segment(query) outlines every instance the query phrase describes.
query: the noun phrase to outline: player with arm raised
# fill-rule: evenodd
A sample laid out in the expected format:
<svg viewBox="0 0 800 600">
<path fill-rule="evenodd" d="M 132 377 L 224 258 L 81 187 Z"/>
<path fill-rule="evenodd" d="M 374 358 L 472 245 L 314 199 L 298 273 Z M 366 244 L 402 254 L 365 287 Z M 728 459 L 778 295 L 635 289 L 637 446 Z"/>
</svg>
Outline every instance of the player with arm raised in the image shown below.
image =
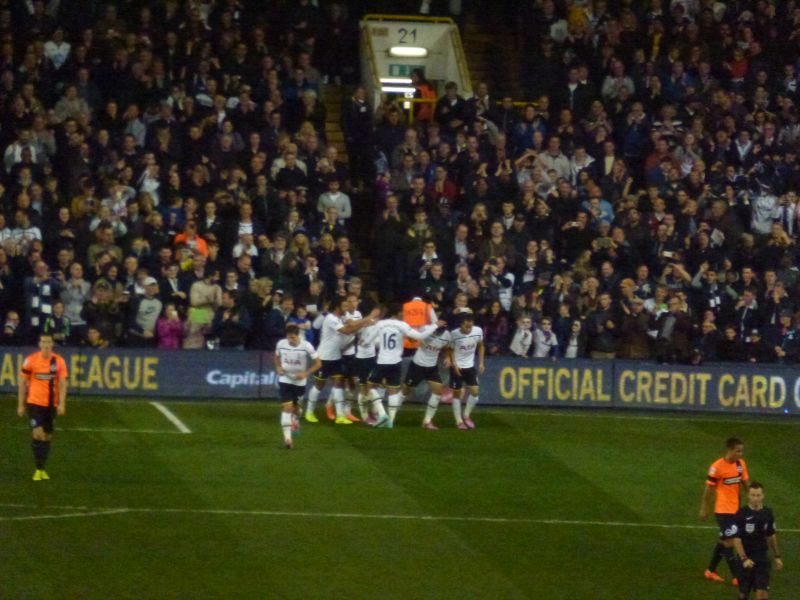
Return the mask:
<svg viewBox="0 0 800 600">
<path fill-rule="evenodd" d="M 422 424 L 423 429 L 438 430 L 437 426 L 432 422 L 441 399 L 442 383 L 438 365 L 440 354 L 450 345 L 451 335 L 445 326 L 436 329 L 431 336 L 422 341 L 412 357 L 402 388 L 403 399 L 412 394 L 414 389 L 422 382 L 426 382 L 431 392 Z M 449 358 L 444 356 L 444 368 L 450 367 Z"/>
<path fill-rule="evenodd" d="M 451 386 L 454 391 L 452 405 L 457 429 L 474 429 L 475 425 L 471 418 L 471 414 L 479 400 L 479 387 L 478 378 L 485 370 L 484 360 L 485 354 L 482 329 L 474 325 L 474 317 L 472 313 L 462 313 L 460 327 L 451 332 L 451 340 L 448 352 L 451 365 Z M 466 405 L 462 414 L 462 399 Z M 477 368 L 475 362 L 477 350 L 478 361 Z"/>
<path fill-rule="evenodd" d="M 393 304 L 386 310 L 387 318 L 379 322 L 370 339 L 364 340 L 368 343 L 374 339 L 378 347 L 378 353 L 375 367 L 369 376 L 370 399 L 378 414 L 377 427 L 392 429 L 396 414 L 401 404 L 400 388 L 402 372 L 403 342 L 406 337 L 417 340 L 423 340 L 432 335 L 438 326 L 443 326 L 445 322 L 440 322 L 436 325 L 428 325 L 417 331 L 402 320 L 403 308 L 398 304 Z M 389 414 L 384 411 L 378 387 L 386 388 L 388 396 Z"/>
<path fill-rule="evenodd" d="M 762 483 L 753 482 L 748 489 L 748 504 L 739 510 L 736 516 L 735 526 L 737 530 L 733 539 L 734 548 L 741 563 L 739 589 L 739 600 L 749 600 L 751 590 L 756 592 L 756 600 L 768 600 L 771 565 L 768 552 L 772 549 L 776 570 L 783 570 L 783 564 L 779 549 L 773 513 L 770 508 L 764 506 L 764 491 Z"/>
<path fill-rule="evenodd" d="M 318 353 L 322 363 L 322 367 L 315 379 L 314 385 L 309 393 L 307 410 L 305 417 L 308 422 L 317 423 L 318 419 L 313 413 L 321 392 L 325 387 L 329 378 L 333 383 L 332 393 L 336 414 L 335 423 L 343 425 L 353 423 L 346 415 L 346 411 L 343 385 L 342 352 L 343 347 L 348 343 L 348 336 L 355 333 L 368 326 L 377 322 L 378 311 L 374 310 L 367 318 L 344 323 L 342 317 L 350 309 L 350 300 L 346 297 L 336 300 L 331 312 L 323 319 L 320 342 L 318 348 Z"/>
<path fill-rule="evenodd" d="M 714 512 L 719 528 L 719 540 L 714 549 L 712 558 L 704 574 L 705 578 L 717 582 L 724 582 L 723 578 L 716 573 L 716 569 L 722 557 L 724 557 L 730 569 L 734 584 L 738 584 L 739 565 L 733 551 L 733 542 L 736 514 L 741 506 L 740 499 L 741 492 L 747 489 L 749 476 L 743 454 L 744 444 L 740 439 L 733 437 L 726 440 L 726 452 L 724 456 L 713 463 L 709 469 L 701 500 L 699 514 L 700 520 L 706 520 L 713 489 L 715 497 Z"/>
<path fill-rule="evenodd" d="M 280 421 L 284 437 L 284 441 L 287 449 L 293 448 L 292 432 L 296 427 L 299 414 L 300 403 L 305 395 L 307 378 L 321 368 L 321 362 L 316 351 L 310 343 L 300 338 L 300 330 L 296 324 L 287 324 L 285 331 L 286 337 L 277 343 L 274 356 L 276 372 L 279 376 L 279 389 L 282 408 Z"/>
</svg>

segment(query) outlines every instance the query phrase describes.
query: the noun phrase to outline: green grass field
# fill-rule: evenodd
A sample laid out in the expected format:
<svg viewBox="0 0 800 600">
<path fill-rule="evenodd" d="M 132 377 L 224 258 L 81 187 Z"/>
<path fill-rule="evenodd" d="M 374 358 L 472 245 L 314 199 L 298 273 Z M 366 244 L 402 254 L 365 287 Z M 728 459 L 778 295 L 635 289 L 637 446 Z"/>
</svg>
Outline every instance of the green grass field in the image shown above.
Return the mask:
<svg viewBox="0 0 800 600">
<path fill-rule="evenodd" d="M 445 428 L 435 433 L 419 429 L 420 409 L 404 407 L 395 430 L 375 430 L 359 426 L 305 425 L 292 452 L 282 448 L 276 405 L 260 403 L 165 403 L 192 432 L 183 435 L 150 403 L 72 400 L 67 417 L 60 419 L 48 470 L 53 480 L 35 483 L 26 421 L 15 417 L 15 401 L 6 397 L 0 451 L 0 598 L 197 598 L 566 599 L 735 599 L 733 587 L 706 582 L 702 577 L 716 535 L 713 528 L 695 518 L 707 466 L 721 454 L 723 440 L 732 434 L 744 437 L 751 476 L 766 483 L 767 502 L 775 511 L 787 571 L 773 574 L 772 598 L 800 598 L 800 509 L 797 501 L 800 466 L 797 450 L 800 421 L 680 415 L 639 416 L 630 413 L 477 409 L 475 432 L 454 430 L 448 406 L 441 409 L 437 422 Z"/>
</svg>

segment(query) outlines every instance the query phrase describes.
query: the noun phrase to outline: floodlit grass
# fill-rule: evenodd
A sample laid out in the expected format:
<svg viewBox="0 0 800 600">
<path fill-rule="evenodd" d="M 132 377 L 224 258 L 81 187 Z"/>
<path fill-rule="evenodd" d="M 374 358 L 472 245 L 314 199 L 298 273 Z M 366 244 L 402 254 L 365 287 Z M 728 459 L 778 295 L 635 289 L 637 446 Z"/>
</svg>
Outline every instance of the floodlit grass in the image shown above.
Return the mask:
<svg viewBox="0 0 800 600">
<path fill-rule="evenodd" d="M 72 400 L 67 417 L 59 420 L 48 470 L 53 480 L 34 483 L 26 420 L 14 418 L 15 402 L 6 398 L 0 449 L 0 598 L 343 598 L 420 599 L 437 598 L 675 599 L 736 597 L 730 585 L 716 585 L 701 579 L 716 536 L 711 526 L 695 518 L 706 470 L 730 435 L 744 437 L 751 476 L 765 483 L 768 503 L 776 514 L 780 535 L 787 571 L 773 574 L 771 598 L 796 598 L 799 592 L 800 512 L 797 501 L 800 460 L 796 451 L 800 421 L 667 414 L 642 418 L 619 412 L 477 410 L 475 431 L 456 431 L 448 406 L 438 414 L 439 433 L 419 429 L 421 414 L 416 407 L 403 408 L 395 430 L 304 424 L 293 451 L 283 450 L 276 405 L 257 403 L 165 403 L 193 432 L 183 435 L 149 403 Z"/>
</svg>

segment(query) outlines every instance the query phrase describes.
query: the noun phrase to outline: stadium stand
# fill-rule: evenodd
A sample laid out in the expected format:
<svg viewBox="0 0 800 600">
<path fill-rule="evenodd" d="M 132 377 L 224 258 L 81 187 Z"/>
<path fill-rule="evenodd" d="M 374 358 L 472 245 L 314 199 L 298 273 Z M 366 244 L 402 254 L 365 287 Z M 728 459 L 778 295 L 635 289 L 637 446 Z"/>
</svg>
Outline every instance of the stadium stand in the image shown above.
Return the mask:
<svg viewBox="0 0 800 600">
<path fill-rule="evenodd" d="M 55 332 L 62 343 L 95 346 L 269 348 L 279 321 L 318 322 L 329 300 L 353 291 L 368 303 L 425 296 L 452 322 L 464 309 L 475 312 L 492 354 L 641 359 L 697 364 L 710 361 L 797 362 L 800 355 L 800 275 L 797 260 L 800 125 L 797 114 L 800 21 L 793 3 L 689 1 L 507 3 L 499 13 L 488 3 L 382 2 L 381 11 L 451 15 L 463 26 L 466 54 L 475 65 L 474 97 L 462 98 L 453 86 L 442 86 L 433 102 L 422 78 L 412 107 L 393 95 L 376 107 L 358 90 L 358 23 L 367 3 L 294 0 L 269 4 L 239 0 L 114 3 L 36 0 L 0 3 L 0 136 L 4 168 L 0 193 L 0 308 L 3 345 L 28 344 L 40 330 Z M 294 299 L 292 316 L 281 313 L 281 298 Z M 531 326 L 530 344 L 519 343 Z"/>
</svg>

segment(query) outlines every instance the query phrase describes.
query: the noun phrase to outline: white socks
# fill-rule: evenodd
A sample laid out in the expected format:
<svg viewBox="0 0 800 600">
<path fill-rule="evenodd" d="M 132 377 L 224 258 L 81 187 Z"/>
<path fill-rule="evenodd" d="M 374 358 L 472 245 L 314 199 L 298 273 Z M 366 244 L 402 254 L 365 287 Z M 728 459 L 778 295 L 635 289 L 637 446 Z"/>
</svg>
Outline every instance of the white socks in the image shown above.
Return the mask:
<svg viewBox="0 0 800 600">
<path fill-rule="evenodd" d="M 467 398 L 466 405 L 464 412 L 464 418 L 470 418 L 470 416 L 479 399 L 478 395 L 469 394 Z"/>
<path fill-rule="evenodd" d="M 338 418 L 346 416 L 346 402 L 344 396 L 344 390 L 341 388 L 336 388 L 334 387 L 331 392 L 331 395 L 329 401 L 331 400 L 335 403 L 336 417 Z"/>
<path fill-rule="evenodd" d="M 309 392 L 308 397 L 306 411 L 308 415 L 308 413 L 313 414 L 320 395 L 320 390 L 316 386 L 312 386 Z"/>
<path fill-rule="evenodd" d="M 282 411 L 280 420 L 282 431 L 283 431 L 284 439 L 287 444 L 291 444 L 292 440 L 292 419 L 293 415 L 291 413 Z"/>
<path fill-rule="evenodd" d="M 453 396 L 452 403 L 452 407 L 455 420 L 457 424 L 463 422 L 461 406 L 461 399 L 457 395 L 461 391 L 456 391 Z"/>
<path fill-rule="evenodd" d="M 377 389 L 372 389 L 369 394 L 374 412 L 376 412 L 379 419 L 383 418 L 386 414 L 383 404 L 381 396 Z"/>
<path fill-rule="evenodd" d="M 365 420 L 369 418 L 369 399 L 366 394 L 358 393 L 358 406 L 361 418 Z"/>
<path fill-rule="evenodd" d="M 389 407 L 388 412 L 391 423 L 394 423 L 395 418 L 398 411 L 402 403 L 402 397 L 400 393 L 392 393 L 388 398 L 388 403 Z"/>
<path fill-rule="evenodd" d="M 424 418 L 423 423 L 430 423 L 435 415 L 440 401 L 440 396 L 432 393 L 429 399 L 426 410 Z"/>
<path fill-rule="evenodd" d="M 345 394 L 346 401 L 345 404 L 345 415 L 352 415 L 352 406 L 357 397 L 356 392 L 352 389 L 346 389 Z"/>
</svg>

